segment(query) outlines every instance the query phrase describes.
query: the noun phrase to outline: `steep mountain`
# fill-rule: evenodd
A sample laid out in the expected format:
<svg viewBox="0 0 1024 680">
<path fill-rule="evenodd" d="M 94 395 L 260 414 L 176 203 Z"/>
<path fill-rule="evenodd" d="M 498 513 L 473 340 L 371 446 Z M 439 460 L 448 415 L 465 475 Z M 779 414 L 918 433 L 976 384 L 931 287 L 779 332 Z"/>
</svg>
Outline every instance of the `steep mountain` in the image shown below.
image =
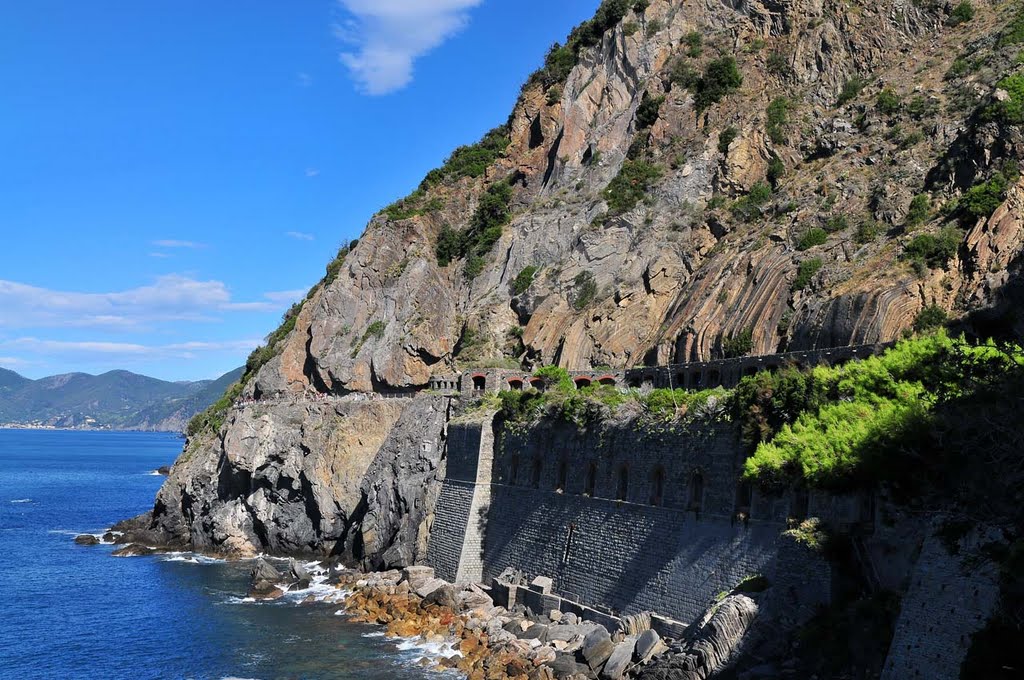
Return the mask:
<svg viewBox="0 0 1024 680">
<path fill-rule="evenodd" d="M 0 402 L 0 423 L 44 425 L 62 427 L 86 427 L 172 431 L 182 431 L 190 418 L 213 403 L 226 388 L 240 376 L 242 369 L 237 369 L 213 381 L 183 382 L 168 382 L 124 371 L 113 371 L 97 376 L 80 373 L 66 374 L 31 380 L 9 371 L 0 372 L 0 390 L 5 396 Z"/>
<path fill-rule="evenodd" d="M 1016 160 L 1024 149 L 1021 127 L 1021 20 L 1017 3 L 976 3 L 970 21 L 951 16 L 952 2 L 823 2 L 819 0 L 606 2 L 528 81 L 508 121 L 474 146 L 460 148 L 411 195 L 377 214 L 355 246 L 342 252 L 274 345 L 260 355 L 251 394 L 314 389 L 336 392 L 423 388 L 431 375 L 476 365 L 630 366 L 893 340 L 915 325 L 992 306 L 1020 268 L 1022 192 Z"/>
<path fill-rule="evenodd" d="M 436 406 L 408 422 L 375 414 L 374 447 L 349 447 L 348 421 L 367 416 L 359 407 L 320 400 L 266 400 L 279 394 L 415 393 L 433 376 L 480 366 L 626 367 L 886 341 L 966 315 L 992 332 L 1021 334 L 1020 317 L 1005 312 L 1019 301 L 1024 193 L 1017 164 L 1024 150 L 1024 10 L 1010 1 L 959 5 L 943 1 L 825 2 L 821 0 L 604 0 L 594 18 L 574 29 L 528 80 L 508 121 L 475 145 L 459 148 L 409 196 L 384 209 L 328 267 L 326 275 L 249 360 L 242 381 L 189 427 L 189 446 L 157 500 L 150 527 L 164 540 L 224 552 L 341 552 L 376 560 L 389 551 L 407 561 L 422 555 L 422 535 L 443 462 L 439 450 L 414 443 L 444 438 Z M 362 501 L 338 499 L 330 478 L 339 465 L 361 480 Z M 417 469 L 415 489 L 402 477 L 408 469 Z M 240 395 L 258 402 L 228 410 Z"/>
</svg>

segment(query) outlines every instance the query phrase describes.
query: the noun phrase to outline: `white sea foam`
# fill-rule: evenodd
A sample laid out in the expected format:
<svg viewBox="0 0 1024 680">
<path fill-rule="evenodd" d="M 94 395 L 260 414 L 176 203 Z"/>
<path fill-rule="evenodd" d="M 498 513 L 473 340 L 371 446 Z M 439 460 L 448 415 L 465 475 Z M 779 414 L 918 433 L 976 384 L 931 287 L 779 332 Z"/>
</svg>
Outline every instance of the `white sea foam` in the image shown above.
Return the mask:
<svg viewBox="0 0 1024 680">
<path fill-rule="evenodd" d="M 15 499 L 10 501 L 10 503 L 15 504 L 21 504 L 28 503 L 32 502 L 32 499 L 28 498 L 24 499 Z"/>
<path fill-rule="evenodd" d="M 189 564 L 212 564 L 225 563 L 226 560 L 207 556 L 191 552 L 169 552 L 156 556 L 160 561 L 186 563 Z"/>
<path fill-rule="evenodd" d="M 381 638 L 386 636 L 386 633 L 383 631 L 376 631 L 372 632 L 364 633 L 361 637 L 368 638 Z M 335 614 L 340 615 L 345 614 L 345 610 L 340 610 Z"/>
<path fill-rule="evenodd" d="M 164 476 L 159 471 L 155 470 L 145 473 L 146 475 L 151 476 Z"/>
</svg>

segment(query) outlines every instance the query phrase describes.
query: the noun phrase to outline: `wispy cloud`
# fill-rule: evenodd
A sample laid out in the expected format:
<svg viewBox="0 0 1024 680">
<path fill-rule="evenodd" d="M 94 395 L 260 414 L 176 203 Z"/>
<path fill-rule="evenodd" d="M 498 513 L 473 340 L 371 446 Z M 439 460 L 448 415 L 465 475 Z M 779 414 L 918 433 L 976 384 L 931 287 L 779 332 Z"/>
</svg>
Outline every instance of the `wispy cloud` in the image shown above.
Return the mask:
<svg viewBox="0 0 1024 680">
<path fill-rule="evenodd" d="M 172 257 L 170 254 L 161 252 L 150 252 L 148 256 L 153 258 L 164 259 Z"/>
<path fill-rule="evenodd" d="M 162 240 L 157 240 L 152 242 L 152 245 L 162 248 L 195 249 L 205 248 L 207 244 L 184 240 L 164 239 Z"/>
<path fill-rule="evenodd" d="M 336 27 L 335 34 L 351 48 L 340 54 L 341 61 L 349 70 L 360 90 L 369 95 L 382 95 L 394 92 L 406 86 L 412 79 L 415 61 L 464 28 L 468 21 L 468 10 L 480 5 L 483 0 L 339 0 L 340 5 L 347 13 L 347 19 Z"/>
<path fill-rule="evenodd" d="M 296 77 L 299 85 L 303 87 L 310 87 L 313 83 L 313 77 L 309 74 L 304 72 L 300 72 L 296 74 Z"/>
<path fill-rule="evenodd" d="M 311 234 L 303 232 L 293 231 L 289 231 L 284 234 L 293 239 L 305 241 L 313 241 L 315 237 Z"/>
<path fill-rule="evenodd" d="M 47 289 L 0 279 L 0 328 L 79 327 L 101 327 L 114 330 L 128 330 L 156 322 L 179 321 L 216 321 L 224 312 L 270 312 L 281 311 L 305 294 L 294 291 L 277 291 L 265 293 L 258 301 L 236 301 L 224 283 L 216 280 L 201 281 L 185 276 L 174 274 L 157 278 L 152 284 L 115 292 L 88 293 Z"/>
<path fill-rule="evenodd" d="M 26 337 L 14 339 L 0 342 L 0 348 L 12 349 L 40 356 L 72 356 L 78 358 L 90 356 L 104 356 L 191 359 L 205 353 L 229 352 L 233 353 L 250 351 L 262 343 L 256 339 L 249 339 L 209 342 L 197 341 L 160 345 L 98 341 L 64 341 Z M 10 358 L 11 363 L 23 365 L 32 363 L 24 359 Z M 0 358 L 0 364 L 4 363 L 6 359 Z"/>
<path fill-rule="evenodd" d="M 310 167 L 305 170 L 305 176 L 308 178 L 314 178 L 320 175 L 320 169 Z"/>
</svg>

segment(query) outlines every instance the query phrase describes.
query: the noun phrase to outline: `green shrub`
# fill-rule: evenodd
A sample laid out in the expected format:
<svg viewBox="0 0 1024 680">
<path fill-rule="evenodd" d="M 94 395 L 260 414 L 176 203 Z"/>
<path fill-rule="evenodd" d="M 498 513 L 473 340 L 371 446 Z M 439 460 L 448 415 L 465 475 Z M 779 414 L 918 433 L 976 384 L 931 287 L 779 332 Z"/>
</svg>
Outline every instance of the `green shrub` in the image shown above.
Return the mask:
<svg viewBox="0 0 1024 680">
<path fill-rule="evenodd" d="M 1002 203 L 1005 199 L 1008 183 L 1007 178 L 1000 172 L 996 172 L 988 181 L 977 184 L 967 191 L 965 195 L 959 201 L 958 206 L 968 217 L 976 220 L 989 217 Z"/>
<path fill-rule="evenodd" d="M 824 224 L 825 231 L 831 234 L 847 230 L 849 227 L 849 219 L 846 214 L 840 213 L 827 218 Z"/>
<path fill-rule="evenodd" d="M 974 17 L 975 13 L 975 9 L 972 3 L 968 0 L 964 0 L 955 7 L 947 21 L 947 25 L 952 26 L 956 26 L 971 21 Z"/>
<path fill-rule="evenodd" d="M 661 170 L 656 166 L 641 160 L 626 160 L 619 173 L 609 184 L 604 193 L 604 197 L 608 204 L 611 215 L 620 215 L 633 209 L 639 201 L 643 199 L 654 182 L 661 177 Z"/>
<path fill-rule="evenodd" d="M 650 37 L 658 33 L 664 27 L 661 21 L 657 19 L 652 19 L 647 23 L 646 30 L 646 36 Z"/>
<path fill-rule="evenodd" d="M 785 97 L 777 97 L 771 102 L 767 108 L 766 132 L 773 143 L 782 145 L 787 142 L 786 128 L 788 124 L 788 115 L 793 105 L 791 101 Z"/>
<path fill-rule="evenodd" d="M 773 407 L 779 385 L 775 376 L 746 378 L 735 391 L 735 412 L 744 429 L 761 442 L 743 467 L 746 478 L 770 485 L 795 482 L 812 487 L 838 490 L 863 487 L 889 481 L 904 490 L 929 475 L 948 483 L 949 470 L 944 470 L 944 457 L 977 454 L 973 446 L 960 450 L 938 444 L 931 436 L 939 423 L 936 406 L 1000 384 L 1011 371 L 1019 375 L 1024 362 L 1020 348 L 1013 346 L 1002 348 L 990 343 L 976 346 L 950 338 L 943 332 L 902 342 L 882 355 L 834 368 L 818 367 L 806 373 L 800 395 L 810 397 L 779 410 Z M 951 410 L 953 421 L 942 422 L 943 427 L 957 427 L 964 415 L 962 408 Z M 775 416 L 775 423 L 767 424 L 767 416 Z"/>
<path fill-rule="evenodd" d="M 511 220 L 512 185 L 507 181 L 501 181 L 493 184 L 484 192 L 466 230 L 462 232 L 458 232 L 448 227 L 441 229 L 435 249 L 435 254 L 440 265 L 445 266 L 456 259 L 467 258 L 466 276 L 471 279 L 481 272 L 484 263 L 483 259 L 501 237 L 504 225 Z"/>
<path fill-rule="evenodd" d="M 738 135 L 738 129 L 732 126 L 729 126 L 720 133 L 718 141 L 718 149 L 720 153 L 727 153 L 729 147 Z"/>
<path fill-rule="evenodd" d="M 323 281 L 324 286 L 328 286 L 335 281 L 347 256 L 358 245 L 358 240 L 352 240 L 349 244 L 340 248 L 336 256 L 326 267 L 326 272 Z"/>
<path fill-rule="evenodd" d="M 504 155 L 510 142 L 509 131 L 505 125 L 489 131 L 477 144 L 455 148 L 442 167 L 429 172 L 420 185 L 420 190 L 424 191 L 436 185 L 466 177 L 481 177 L 492 163 Z"/>
<path fill-rule="evenodd" d="M 920 121 L 933 119 L 939 112 L 939 103 L 936 101 L 922 95 L 916 95 L 907 106 L 907 113 L 914 119 Z"/>
<path fill-rule="evenodd" d="M 955 227 L 946 227 L 940 231 L 938 235 L 928 234 L 921 234 L 913 238 L 904 248 L 902 258 L 911 262 L 931 268 L 945 267 L 946 263 L 956 254 L 963 237 L 962 232 Z M 920 266 L 915 267 L 920 270 Z"/>
<path fill-rule="evenodd" d="M 946 324 L 948 320 L 948 314 L 944 309 L 934 304 L 932 304 L 922 309 L 916 318 L 913 327 L 916 332 L 921 333 L 937 329 Z"/>
<path fill-rule="evenodd" d="M 686 57 L 679 57 L 673 64 L 669 76 L 671 82 L 682 87 L 692 91 L 696 89 L 700 81 L 700 76 Z"/>
<path fill-rule="evenodd" d="M 859 223 L 856 231 L 854 235 L 855 242 L 861 245 L 872 242 L 882 233 L 883 229 L 882 225 L 878 222 L 872 219 L 865 219 Z"/>
<path fill-rule="evenodd" d="M 636 33 L 639 29 L 639 24 L 634 21 L 628 21 L 623 26 L 623 34 L 628 37 Z"/>
<path fill-rule="evenodd" d="M 908 227 L 913 227 L 921 225 L 931 217 L 931 202 L 930 197 L 926 194 L 919 194 L 914 196 L 909 206 L 905 222 Z"/>
<path fill-rule="evenodd" d="M 1009 99 L 995 104 L 995 111 L 999 119 L 1008 124 L 1017 125 L 1024 123 L 1024 72 L 1019 72 L 1000 80 L 997 84 L 998 88 L 1005 90 L 1009 93 Z"/>
<path fill-rule="evenodd" d="M 526 267 L 517 275 L 512 284 L 512 290 L 515 295 L 520 295 L 526 292 L 532 284 L 536 273 L 539 269 L 535 266 L 531 265 Z"/>
<path fill-rule="evenodd" d="M 813 278 L 823 266 L 823 261 L 819 258 L 813 258 L 802 261 L 799 265 L 797 275 L 792 284 L 791 288 L 794 292 L 805 289 L 810 283 Z"/>
<path fill-rule="evenodd" d="M 886 115 L 893 115 L 899 112 L 902 106 L 902 99 L 895 91 L 887 87 L 880 92 L 876 100 L 876 108 L 882 113 Z"/>
<path fill-rule="evenodd" d="M 709 62 L 706 66 L 702 76 L 695 86 L 694 99 L 697 110 L 702 111 L 719 101 L 727 95 L 737 90 L 742 86 L 743 80 L 742 74 L 739 72 L 735 58 L 731 56 L 724 56 Z"/>
<path fill-rule="evenodd" d="M 580 311 L 587 307 L 595 298 L 597 291 L 597 285 L 593 274 L 588 271 L 584 271 L 575 276 L 573 290 L 571 296 L 571 304 L 575 310 Z"/>
<path fill-rule="evenodd" d="M 637 128 L 642 129 L 651 127 L 656 123 L 659 117 L 659 110 L 666 97 L 662 96 L 652 97 L 645 92 L 636 114 Z"/>
<path fill-rule="evenodd" d="M 766 66 L 768 71 L 773 74 L 780 77 L 787 77 L 791 72 L 789 61 L 786 56 L 778 52 L 772 52 L 768 57 L 766 61 Z"/>
<path fill-rule="evenodd" d="M 777 154 L 773 152 L 769 160 L 766 171 L 766 178 L 773 188 L 777 188 L 779 182 L 786 173 L 786 166 L 782 160 Z"/>
<path fill-rule="evenodd" d="M 570 375 L 566 369 L 558 366 L 545 366 L 535 371 L 534 376 L 543 379 L 548 387 L 567 391 L 575 389 L 574 384 Z"/>
<path fill-rule="evenodd" d="M 723 338 L 722 343 L 723 351 L 725 358 L 736 358 L 748 355 L 753 350 L 752 329 L 748 328 L 727 338 Z"/>
<path fill-rule="evenodd" d="M 703 52 L 703 37 L 701 33 L 697 31 L 691 31 L 684 36 L 683 43 L 686 48 L 686 55 L 691 58 L 698 58 Z"/>
<path fill-rule="evenodd" d="M 763 207 L 771 200 L 772 192 L 770 185 L 762 182 L 758 182 L 753 185 L 747 195 L 737 200 L 730 206 L 730 210 L 734 216 L 745 221 L 752 221 L 761 215 Z"/>
<path fill-rule="evenodd" d="M 827 240 L 828 234 L 825 230 L 819 227 L 812 227 L 802 234 L 796 245 L 797 251 L 804 251 L 816 246 L 824 244 Z"/>
<path fill-rule="evenodd" d="M 1024 43 L 1024 8 L 1022 8 L 1000 34 L 997 46 L 1002 47 Z"/>
<path fill-rule="evenodd" d="M 845 81 L 837 100 L 837 106 L 842 106 L 848 103 L 857 97 L 863 89 L 866 83 L 858 74 Z"/>
</svg>

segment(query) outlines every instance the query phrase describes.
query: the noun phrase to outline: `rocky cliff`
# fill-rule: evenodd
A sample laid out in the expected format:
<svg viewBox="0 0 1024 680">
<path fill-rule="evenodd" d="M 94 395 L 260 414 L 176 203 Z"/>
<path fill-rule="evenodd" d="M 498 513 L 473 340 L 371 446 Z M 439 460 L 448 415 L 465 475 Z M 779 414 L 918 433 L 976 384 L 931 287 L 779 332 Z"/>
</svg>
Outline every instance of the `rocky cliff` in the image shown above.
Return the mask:
<svg viewBox="0 0 1024 680">
<path fill-rule="evenodd" d="M 200 422 L 149 515 L 137 524 L 153 539 L 221 553 L 336 553 L 379 566 L 410 563 L 420 555 L 440 477 L 446 405 L 441 399 L 385 401 L 314 401 L 300 395 L 406 394 L 425 388 L 431 376 L 483 365 L 629 366 L 893 340 L 909 329 L 1013 302 L 1024 243 L 1024 189 L 1016 163 L 1022 153 L 1024 16 L 1016 2 L 975 3 L 968 18 L 948 0 L 650 0 L 606 0 L 592 20 L 574 30 L 527 82 L 507 122 L 473 146 L 460 148 L 414 192 L 376 215 L 358 242 L 340 252 L 323 279 L 252 358 L 240 386 L 229 394 L 258 400 Z"/>
</svg>

